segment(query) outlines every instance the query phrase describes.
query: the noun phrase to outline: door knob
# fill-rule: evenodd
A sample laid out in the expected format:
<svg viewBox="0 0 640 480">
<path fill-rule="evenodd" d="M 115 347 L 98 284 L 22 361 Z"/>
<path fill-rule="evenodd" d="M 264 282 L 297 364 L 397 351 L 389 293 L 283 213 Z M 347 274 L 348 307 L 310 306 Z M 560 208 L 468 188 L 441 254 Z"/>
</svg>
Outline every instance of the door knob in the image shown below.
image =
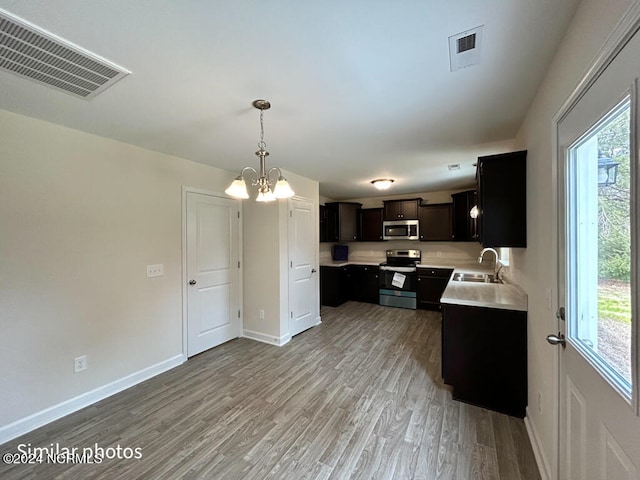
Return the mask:
<svg viewBox="0 0 640 480">
<path fill-rule="evenodd" d="M 197 283 L 196 280 L 190 280 L 189 283 L 189 285 L 195 285 Z"/>
<path fill-rule="evenodd" d="M 560 332 L 556 335 L 551 334 L 546 337 L 547 342 L 552 345 L 562 345 L 563 348 L 567 347 L 566 346 L 566 340 L 564 335 Z"/>
</svg>

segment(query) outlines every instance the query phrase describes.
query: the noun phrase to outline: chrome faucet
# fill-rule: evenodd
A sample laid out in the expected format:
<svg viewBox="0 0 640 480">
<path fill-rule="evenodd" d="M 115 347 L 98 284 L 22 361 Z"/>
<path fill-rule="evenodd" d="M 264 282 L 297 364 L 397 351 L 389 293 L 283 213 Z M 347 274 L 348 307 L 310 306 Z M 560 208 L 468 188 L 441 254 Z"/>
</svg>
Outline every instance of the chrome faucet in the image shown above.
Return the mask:
<svg viewBox="0 0 640 480">
<path fill-rule="evenodd" d="M 478 263 L 482 263 L 483 259 L 483 255 L 488 251 L 492 251 L 495 256 L 494 273 L 495 278 L 499 281 L 502 282 L 501 270 L 503 267 L 502 263 L 499 262 L 499 257 L 498 253 L 495 249 L 491 248 L 482 249 L 478 258 Z"/>
<path fill-rule="evenodd" d="M 485 248 L 481 250 L 480 255 L 478 258 L 478 263 L 482 263 L 483 259 L 483 255 L 488 251 L 490 251 L 494 253 L 495 257 L 495 261 L 496 265 L 499 259 L 499 255 L 497 251 L 495 249 L 491 248 Z"/>
</svg>

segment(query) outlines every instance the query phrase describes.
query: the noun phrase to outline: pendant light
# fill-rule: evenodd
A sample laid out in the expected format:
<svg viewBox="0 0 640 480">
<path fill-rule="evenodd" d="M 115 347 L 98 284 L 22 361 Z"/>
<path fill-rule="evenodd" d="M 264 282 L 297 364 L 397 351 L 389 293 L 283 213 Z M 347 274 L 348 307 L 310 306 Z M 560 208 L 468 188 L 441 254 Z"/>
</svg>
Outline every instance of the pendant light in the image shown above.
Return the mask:
<svg viewBox="0 0 640 480">
<path fill-rule="evenodd" d="M 265 164 L 265 158 L 270 154 L 266 150 L 266 144 L 264 141 L 264 126 L 263 117 L 264 111 L 271 107 L 270 102 L 261 99 L 257 99 L 252 104 L 255 108 L 260 110 L 260 142 L 258 143 L 259 149 L 255 154 L 259 157 L 259 171 L 249 166 L 243 168 L 240 174 L 224 192 L 234 198 L 245 199 L 249 198 L 246 185 L 245 176 L 246 172 L 252 172 L 256 175 L 256 180 L 252 182 L 252 186 L 258 186 L 257 202 L 269 202 L 278 199 L 291 198 L 294 194 L 294 192 L 278 167 L 273 167 L 267 170 Z"/>
</svg>

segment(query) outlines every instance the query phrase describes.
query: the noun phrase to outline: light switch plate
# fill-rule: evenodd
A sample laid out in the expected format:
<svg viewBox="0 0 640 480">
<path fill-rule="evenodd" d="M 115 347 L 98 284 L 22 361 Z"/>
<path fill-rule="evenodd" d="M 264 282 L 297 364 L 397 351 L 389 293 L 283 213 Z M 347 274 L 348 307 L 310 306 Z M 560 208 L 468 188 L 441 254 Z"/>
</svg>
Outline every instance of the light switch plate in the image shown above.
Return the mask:
<svg viewBox="0 0 640 480">
<path fill-rule="evenodd" d="M 163 276 L 164 274 L 164 268 L 163 264 L 158 264 L 154 265 L 147 265 L 147 277 L 152 277 Z"/>
</svg>

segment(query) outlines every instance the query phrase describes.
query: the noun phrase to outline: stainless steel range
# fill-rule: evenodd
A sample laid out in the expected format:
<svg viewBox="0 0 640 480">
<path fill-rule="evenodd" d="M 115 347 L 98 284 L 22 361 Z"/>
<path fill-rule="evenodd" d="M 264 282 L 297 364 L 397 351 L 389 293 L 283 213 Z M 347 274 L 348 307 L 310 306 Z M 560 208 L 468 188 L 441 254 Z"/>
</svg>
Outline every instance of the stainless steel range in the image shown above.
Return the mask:
<svg viewBox="0 0 640 480">
<path fill-rule="evenodd" d="M 379 302 L 382 305 L 412 309 L 416 309 L 417 273 L 417 265 L 421 260 L 421 250 L 386 250 L 387 261 L 380 264 L 380 279 Z"/>
</svg>

